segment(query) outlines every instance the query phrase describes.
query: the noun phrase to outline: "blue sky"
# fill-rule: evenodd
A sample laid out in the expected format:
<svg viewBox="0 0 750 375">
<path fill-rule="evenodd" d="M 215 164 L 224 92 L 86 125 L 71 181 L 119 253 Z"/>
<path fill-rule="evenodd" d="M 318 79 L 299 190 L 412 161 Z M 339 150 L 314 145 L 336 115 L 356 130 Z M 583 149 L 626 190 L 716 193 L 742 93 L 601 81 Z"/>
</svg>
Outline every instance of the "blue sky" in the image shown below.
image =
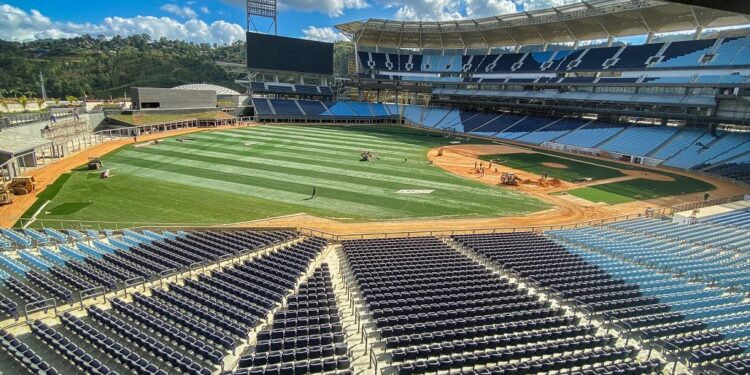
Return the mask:
<svg viewBox="0 0 750 375">
<path fill-rule="evenodd" d="M 244 38 L 243 32 L 245 25 L 244 6 L 245 0 L 151 0 L 119 1 L 79 0 L 74 3 L 60 1 L 0 0 L 0 39 L 22 41 L 46 38 L 60 38 L 86 34 L 111 36 L 147 33 L 156 38 L 164 36 L 171 39 L 180 39 L 197 42 L 228 43 Z M 333 26 L 339 23 L 368 18 L 381 18 L 411 20 L 443 20 L 482 17 L 557 6 L 578 2 L 580 0 L 280 0 L 279 34 L 289 36 L 331 41 L 342 38 Z M 268 23 L 259 26 L 266 30 Z"/>
</svg>

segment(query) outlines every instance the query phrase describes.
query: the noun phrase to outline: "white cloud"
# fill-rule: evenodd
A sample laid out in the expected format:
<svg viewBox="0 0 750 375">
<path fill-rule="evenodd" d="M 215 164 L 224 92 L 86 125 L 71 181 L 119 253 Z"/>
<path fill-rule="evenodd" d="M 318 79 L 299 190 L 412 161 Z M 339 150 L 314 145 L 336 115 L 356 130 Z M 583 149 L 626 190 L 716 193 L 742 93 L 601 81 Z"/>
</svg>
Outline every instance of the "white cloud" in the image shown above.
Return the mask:
<svg viewBox="0 0 750 375">
<path fill-rule="evenodd" d="M 167 17 L 139 16 L 129 18 L 117 17 L 107 17 L 100 24 L 84 23 L 60 22 L 53 21 L 36 10 L 25 11 L 19 8 L 6 4 L 0 4 L 0 39 L 16 41 L 26 41 L 39 39 L 72 37 L 86 34 L 95 35 L 101 34 L 107 37 L 118 35 L 125 36 L 137 34 L 149 34 L 154 40 L 163 37 L 200 43 L 232 43 L 237 40 L 244 40 L 244 28 L 238 24 L 234 24 L 223 21 L 216 21 L 209 24 L 199 19 L 190 19 L 184 22 Z"/>
<path fill-rule="evenodd" d="M 197 13 L 191 8 L 187 6 L 181 7 L 175 4 L 164 4 L 160 9 L 166 12 L 177 16 L 183 18 L 189 19 L 193 19 L 197 18 Z"/>
<path fill-rule="evenodd" d="M 477 18 L 488 17 L 498 15 L 517 13 L 516 3 L 511 0 L 466 0 L 466 13 L 468 18 Z"/>
<path fill-rule="evenodd" d="M 305 39 L 307 39 L 328 42 L 333 42 L 347 39 L 344 35 L 336 30 L 332 27 L 320 27 L 310 26 L 302 31 Z"/>
<path fill-rule="evenodd" d="M 293 10 L 308 12 L 318 12 L 326 14 L 332 17 L 339 17 L 344 15 L 346 10 L 351 9 L 364 9 L 371 6 L 369 0 L 279 0 L 278 5 L 280 10 L 292 9 Z M 246 0 L 222 0 L 226 3 L 242 8 L 246 7 Z"/>
<path fill-rule="evenodd" d="M 554 7 L 559 7 L 565 5 L 577 3 L 581 2 L 581 0 L 516 0 L 527 11 L 543 9 L 546 9 Z"/>
<path fill-rule="evenodd" d="M 198 9 L 204 14 L 209 14 L 211 13 L 209 8 L 205 6 L 202 6 Z"/>
<path fill-rule="evenodd" d="M 443 21 L 485 17 L 516 12 L 516 1 L 526 1 L 524 0 L 380 0 L 383 7 L 387 9 L 394 8 L 395 10 L 393 17 L 399 20 L 419 20 L 426 21 L 439 20 Z"/>
</svg>

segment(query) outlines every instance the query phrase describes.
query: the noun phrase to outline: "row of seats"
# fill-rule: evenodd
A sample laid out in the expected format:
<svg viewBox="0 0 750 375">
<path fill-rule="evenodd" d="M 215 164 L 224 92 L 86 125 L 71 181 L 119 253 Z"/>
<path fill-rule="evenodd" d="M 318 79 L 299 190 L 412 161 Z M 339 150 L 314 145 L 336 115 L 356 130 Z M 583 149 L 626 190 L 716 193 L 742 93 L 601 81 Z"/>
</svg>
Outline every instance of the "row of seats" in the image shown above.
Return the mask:
<svg viewBox="0 0 750 375">
<path fill-rule="evenodd" d="M 4 351 L 11 355 L 14 360 L 19 363 L 31 373 L 39 375 L 56 375 L 60 373 L 46 362 L 26 344 L 21 342 L 7 331 L 3 329 L 0 329 L 0 348 Z"/>
<path fill-rule="evenodd" d="M 242 355 L 239 362 L 239 369 L 247 369 L 251 373 L 261 370 L 266 373 L 278 367 L 279 374 L 317 373 L 335 370 L 349 370 L 350 365 L 347 346 L 344 340 L 344 332 L 340 322 L 328 263 L 322 263 L 304 283 L 300 285 L 297 292 L 286 299 L 286 307 L 276 311 L 271 323 L 258 332 L 257 343 L 254 348 Z M 318 301 L 316 307 L 308 308 L 308 302 Z M 320 320 L 324 320 L 329 323 L 317 324 Z"/>
<path fill-rule="evenodd" d="M 110 369 L 75 343 L 71 341 L 62 334 L 53 328 L 39 321 L 30 321 L 31 332 L 38 337 L 54 350 L 65 358 L 77 368 L 88 374 L 97 375 L 117 375 L 117 372 Z"/>
<path fill-rule="evenodd" d="M 655 68 L 685 68 L 702 66 L 725 66 L 746 65 L 750 64 L 750 38 L 742 38 L 724 38 L 720 42 L 714 39 L 679 41 L 664 43 L 607 47 L 584 48 L 577 50 L 563 50 L 544 52 L 525 52 L 492 53 L 485 55 L 460 55 L 402 54 L 359 51 L 357 55 L 362 71 L 425 72 L 466 72 L 487 73 L 520 72 L 581 71 L 621 70 Z M 719 43 L 717 50 L 713 55 L 708 54 L 712 47 Z M 706 61 L 701 59 L 707 56 L 712 57 Z"/>
<path fill-rule="evenodd" d="M 457 252 L 437 238 L 427 237 L 412 238 L 343 241 L 342 249 L 362 300 L 366 305 L 379 334 L 379 340 L 386 349 L 386 357 L 394 371 L 407 374 L 452 370 L 459 371 L 464 368 L 543 357 L 547 359 L 568 351 L 607 348 L 614 338 L 607 336 L 591 336 L 595 328 L 578 324 L 577 318 L 534 298 L 527 298 L 528 292 L 515 286 L 469 258 Z"/>
</svg>

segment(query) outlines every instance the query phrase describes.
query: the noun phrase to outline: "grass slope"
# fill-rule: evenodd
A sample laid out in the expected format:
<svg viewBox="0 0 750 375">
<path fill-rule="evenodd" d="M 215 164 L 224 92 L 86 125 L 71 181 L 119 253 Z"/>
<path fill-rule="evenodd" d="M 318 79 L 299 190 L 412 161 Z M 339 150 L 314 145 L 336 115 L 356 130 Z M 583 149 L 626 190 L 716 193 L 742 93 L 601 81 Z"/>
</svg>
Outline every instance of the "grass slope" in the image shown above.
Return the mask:
<svg viewBox="0 0 750 375">
<path fill-rule="evenodd" d="M 570 160 L 565 160 L 554 156 L 538 153 L 519 153 L 517 154 L 487 155 L 480 156 L 482 159 L 488 161 L 495 160 L 509 167 L 526 171 L 539 175 L 543 175 L 546 171 L 550 177 L 568 181 L 573 181 L 582 178 L 591 178 L 595 180 L 600 180 L 625 176 L 619 170 L 608 167 L 600 166 L 585 162 Z M 566 169 L 548 167 L 543 165 L 543 163 L 556 163 L 566 165 Z"/>
<path fill-rule="evenodd" d="M 447 144 L 451 139 L 407 128 L 367 126 L 349 127 L 313 127 L 269 126 L 192 134 L 187 142 L 169 139 L 156 146 L 136 148 L 129 146 L 103 158 L 104 165 L 112 170 L 113 178 L 101 180 L 96 172 L 76 171 L 39 218 L 131 222 L 135 221 L 185 223 L 223 223 L 257 219 L 301 212 L 337 219 L 368 220 L 432 217 L 519 215 L 546 209 L 548 205 L 531 197 L 456 176 L 427 163 L 426 153 L 429 148 Z M 380 154 L 380 160 L 360 163 L 359 156 L 366 149 Z M 435 190 L 430 194 L 398 194 L 398 190 Z M 317 187 L 318 197 L 309 200 L 313 185 Z"/>
</svg>

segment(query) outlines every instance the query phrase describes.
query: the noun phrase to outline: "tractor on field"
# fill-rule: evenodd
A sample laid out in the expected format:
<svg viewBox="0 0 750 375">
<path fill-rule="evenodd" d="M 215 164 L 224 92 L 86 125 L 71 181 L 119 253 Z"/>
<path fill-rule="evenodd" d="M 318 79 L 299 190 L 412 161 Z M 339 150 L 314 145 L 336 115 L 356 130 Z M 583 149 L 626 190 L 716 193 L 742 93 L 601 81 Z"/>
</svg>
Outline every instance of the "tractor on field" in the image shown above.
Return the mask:
<svg viewBox="0 0 750 375">
<path fill-rule="evenodd" d="M 501 184 L 511 186 L 517 186 L 519 183 L 519 179 L 515 174 L 511 173 L 504 172 L 501 176 Z"/>
<path fill-rule="evenodd" d="M 11 192 L 15 195 L 24 195 L 29 194 L 35 191 L 37 186 L 34 177 L 21 176 L 14 178 L 5 186 L 3 190 L 7 192 Z"/>
<path fill-rule="evenodd" d="M 380 159 L 378 155 L 375 153 L 371 151 L 364 151 L 361 153 L 361 157 L 360 161 L 369 161 L 378 160 Z"/>
<path fill-rule="evenodd" d="M 90 157 L 88 161 L 88 170 L 97 170 L 102 169 L 103 165 L 99 157 Z"/>
<path fill-rule="evenodd" d="M 13 201 L 13 197 L 11 192 L 7 189 L 5 184 L 1 185 L 0 186 L 0 206 L 11 204 Z"/>
</svg>

